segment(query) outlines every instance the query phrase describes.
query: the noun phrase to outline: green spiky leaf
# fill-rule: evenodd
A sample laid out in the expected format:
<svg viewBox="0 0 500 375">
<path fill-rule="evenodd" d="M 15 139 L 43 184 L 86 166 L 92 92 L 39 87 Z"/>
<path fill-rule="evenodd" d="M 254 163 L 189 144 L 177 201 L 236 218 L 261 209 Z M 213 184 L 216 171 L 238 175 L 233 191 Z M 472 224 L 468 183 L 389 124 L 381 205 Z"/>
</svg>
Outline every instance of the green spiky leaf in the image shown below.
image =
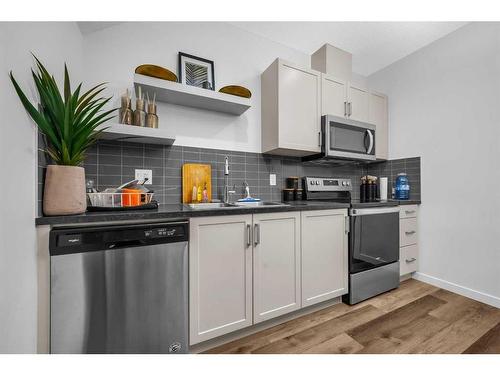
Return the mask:
<svg viewBox="0 0 500 375">
<path fill-rule="evenodd" d="M 64 77 L 63 92 L 60 91 L 56 81 L 37 57 L 33 55 L 36 63 L 37 71 L 32 71 L 32 75 L 39 97 L 37 105 L 32 104 L 22 90 L 11 72 L 9 76 L 22 104 L 37 126 L 40 132 L 46 136 L 48 143 L 47 153 L 57 165 L 79 165 L 83 162 L 86 150 L 96 142 L 104 129 L 96 130 L 100 125 L 114 117 L 113 113 L 118 109 L 106 110 L 102 109 L 109 103 L 111 98 L 106 98 L 97 96 L 105 89 L 105 82 L 95 86 L 80 96 L 82 84 L 80 83 L 72 94 L 71 90 L 70 77 L 66 64 L 64 68 Z"/>
</svg>

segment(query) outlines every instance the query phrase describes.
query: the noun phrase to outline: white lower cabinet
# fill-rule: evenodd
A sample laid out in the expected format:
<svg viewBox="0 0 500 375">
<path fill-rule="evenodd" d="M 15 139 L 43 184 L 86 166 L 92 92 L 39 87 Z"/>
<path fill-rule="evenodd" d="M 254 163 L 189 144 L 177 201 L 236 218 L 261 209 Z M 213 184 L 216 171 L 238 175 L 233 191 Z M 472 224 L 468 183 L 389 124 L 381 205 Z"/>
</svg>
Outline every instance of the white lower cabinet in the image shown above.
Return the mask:
<svg viewBox="0 0 500 375">
<path fill-rule="evenodd" d="M 299 309 L 347 293 L 347 235 L 345 229 L 346 210 L 317 210 L 319 211 L 267 213 L 248 215 L 213 216 L 190 219 L 190 235 L 189 256 L 190 346 Z"/>
<path fill-rule="evenodd" d="M 300 278 L 300 212 L 286 212 L 284 213 L 273 213 L 257 214 L 253 215 L 254 233 L 253 271 L 254 277 L 254 324 L 297 310 L 301 307 Z"/>
<path fill-rule="evenodd" d="M 418 270 L 418 245 L 416 244 L 400 247 L 400 276 L 405 275 L 414 272 Z"/>
<path fill-rule="evenodd" d="M 252 224 L 252 215 L 236 215 L 232 216 L 214 216 L 190 219 L 190 226 L 189 263 L 190 339 L 191 345 L 240 329 L 252 325 L 252 249 L 249 236 L 249 231 Z"/>
<path fill-rule="evenodd" d="M 320 211 L 305 211 L 301 213 L 302 223 L 301 227 L 302 237 L 301 241 L 302 265 L 302 307 L 308 306 L 348 293 L 348 234 L 346 228 L 347 210 L 322 210 Z"/>
<path fill-rule="evenodd" d="M 400 277 L 418 271 L 419 258 L 418 241 L 418 205 L 402 205 L 400 208 Z"/>
</svg>

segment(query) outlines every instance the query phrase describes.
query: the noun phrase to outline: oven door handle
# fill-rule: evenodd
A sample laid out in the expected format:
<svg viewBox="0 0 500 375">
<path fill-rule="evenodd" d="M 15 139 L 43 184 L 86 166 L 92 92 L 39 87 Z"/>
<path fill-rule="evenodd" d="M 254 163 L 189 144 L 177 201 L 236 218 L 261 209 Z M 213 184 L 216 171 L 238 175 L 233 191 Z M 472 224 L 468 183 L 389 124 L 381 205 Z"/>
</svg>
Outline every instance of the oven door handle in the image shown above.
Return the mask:
<svg viewBox="0 0 500 375">
<path fill-rule="evenodd" d="M 355 209 L 351 209 L 350 212 L 350 216 L 354 216 L 373 215 L 380 214 L 395 213 L 399 213 L 400 209 L 397 205 L 396 207 L 378 208 L 371 208 Z"/>
</svg>

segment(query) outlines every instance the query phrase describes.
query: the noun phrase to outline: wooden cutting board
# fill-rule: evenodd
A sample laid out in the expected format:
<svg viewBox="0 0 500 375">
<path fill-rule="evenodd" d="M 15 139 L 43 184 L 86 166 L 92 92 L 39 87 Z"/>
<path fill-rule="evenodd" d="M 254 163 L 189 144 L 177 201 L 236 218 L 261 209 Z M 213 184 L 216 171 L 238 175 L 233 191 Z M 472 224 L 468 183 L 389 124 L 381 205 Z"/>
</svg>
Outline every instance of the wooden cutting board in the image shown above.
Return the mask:
<svg viewBox="0 0 500 375">
<path fill-rule="evenodd" d="M 183 164 L 182 169 L 182 203 L 197 203 L 192 201 L 193 186 L 201 187 L 202 191 L 206 185 L 209 202 L 211 199 L 211 165 L 205 164 Z"/>
</svg>

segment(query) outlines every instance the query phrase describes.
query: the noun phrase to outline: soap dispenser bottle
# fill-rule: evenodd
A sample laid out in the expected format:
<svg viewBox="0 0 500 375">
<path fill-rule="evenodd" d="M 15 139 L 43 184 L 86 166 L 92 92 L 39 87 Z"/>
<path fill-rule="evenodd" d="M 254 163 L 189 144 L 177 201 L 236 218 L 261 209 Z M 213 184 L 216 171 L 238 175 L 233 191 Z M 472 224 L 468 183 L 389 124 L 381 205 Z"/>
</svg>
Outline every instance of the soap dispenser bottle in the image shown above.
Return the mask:
<svg viewBox="0 0 500 375">
<path fill-rule="evenodd" d="M 207 185 L 205 182 L 204 188 L 202 194 L 202 202 L 204 203 L 208 203 L 209 201 L 208 194 Z"/>
</svg>

